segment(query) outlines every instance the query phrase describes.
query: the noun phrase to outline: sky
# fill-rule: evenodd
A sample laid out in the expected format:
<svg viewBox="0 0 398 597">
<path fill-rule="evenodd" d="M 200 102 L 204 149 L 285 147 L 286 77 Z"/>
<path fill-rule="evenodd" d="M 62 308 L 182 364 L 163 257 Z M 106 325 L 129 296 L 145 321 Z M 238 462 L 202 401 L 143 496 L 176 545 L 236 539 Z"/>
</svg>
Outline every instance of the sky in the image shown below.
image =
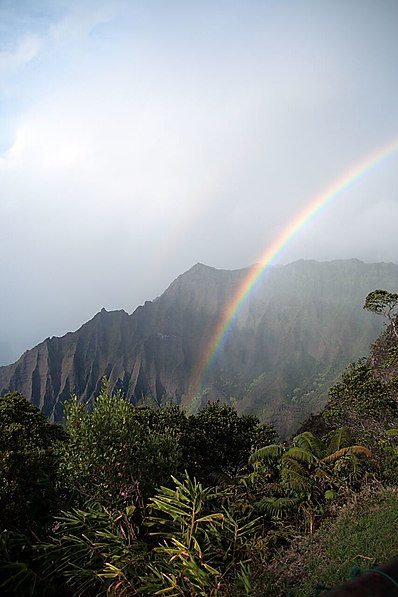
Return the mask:
<svg viewBox="0 0 398 597">
<path fill-rule="evenodd" d="M 139 305 L 160 295 L 177 276 L 199 262 L 221 269 L 238 269 L 252 264 L 306 205 L 352 167 L 390 142 L 398 141 L 398 1 L 392 0 L 75 0 L 0 0 L 0 365 L 15 361 L 23 352 L 50 336 L 60 336 L 79 327 L 103 307 L 131 312 Z M 280 264 L 304 258 L 324 260 L 356 258 L 369 262 L 398 262 L 398 151 L 349 187 L 304 226 L 279 257 Z"/>
</svg>

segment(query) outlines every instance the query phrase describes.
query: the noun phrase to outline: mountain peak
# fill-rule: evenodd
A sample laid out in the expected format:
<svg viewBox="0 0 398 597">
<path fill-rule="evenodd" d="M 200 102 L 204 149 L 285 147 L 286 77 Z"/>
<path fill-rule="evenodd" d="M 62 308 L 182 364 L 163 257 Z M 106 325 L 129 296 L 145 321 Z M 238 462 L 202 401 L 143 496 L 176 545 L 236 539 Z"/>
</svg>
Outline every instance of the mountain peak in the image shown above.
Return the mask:
<svg viewBox="0 0 398 597">
<path fill-rule="evenodd" d="M 48 339 L 26 353 L 13 365 L 0 368 L 0 394 L 15 390 L 20 391 L 49 417 L 58 420 L 62 418 L 63 402 L 75 393 L 82 402 L 91 402 L 100 390 L 102 376 L 106 375 L 112 388 L 120 389 L 134 403 L 167 404 L 172 401 L 194 410 L 211 399 L 234 403 L 241 413 L 256 413 L 266 420 L 272 420 L 283 435 L 287 436 L 303 418 L 323 405 L 328 386 L 347 365 L 365 353 L 381 328 L 382 322 L 362 310 L 366 294 L 375 288 L 398 289 L 398 265 L 364 264 L 357 260 L 322 262 L 303 260 L 288 265 L 277 266 L 248 294 L 244 307 L 238 310 L 234 320 L 209 366 L 201 372 L 199 385 L 198 373 L 204 358 L 214 344 L 215 331 L 252 268 L 221 270 L 199 262 L 178 277 L 158 299 L 138 307 L 130 316 L 124 311 L 108 311 L 104 308 L 78 330 L 59 338 Z"/>
<path fill-rule="evenodd" d="M 216 268 L 207 265 L 200 262 L 198 262 L 188 270 L 184 273 L 203 271 L 216 271 Z"/>
</svg>

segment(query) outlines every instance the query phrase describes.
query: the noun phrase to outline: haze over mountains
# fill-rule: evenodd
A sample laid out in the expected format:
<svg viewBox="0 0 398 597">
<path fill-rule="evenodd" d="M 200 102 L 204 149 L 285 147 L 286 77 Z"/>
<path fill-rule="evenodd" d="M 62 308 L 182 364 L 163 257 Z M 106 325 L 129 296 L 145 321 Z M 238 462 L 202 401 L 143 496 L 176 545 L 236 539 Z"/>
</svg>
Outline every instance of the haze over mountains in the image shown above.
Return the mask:
<svg viewBox="0 0 398 597">
<path fill-rule="evenodd" d="M 0 394 L 13 390 L 20 391 L 52 420 L 62 420 L 63 403 L 74 392 L 83 402 L 91 402 L 99 390 L 102 376 L 108 376 L 112 388 L 120 388 L 132 402 L 162 405 L 174 402 L 194 411 L 209 400 L 220 400 L 235 405 L 239 412 L 256 414 L 265 420 L 272 421 L 283 435 L 291 433 L 305 417 L 323 406 L 330 385 L 349 363 L 366 354 L 370 344 L 382 329 L 383 321 L 362 309 L 366 293 L 379 287 L 395 292 L 398 287 L 398 266 L 392 263 L 367 264 L 354 259 L 323 262 L 301 260 L 288 265 L 274 267 L 246 302 L 234 327 L 200 387 L 193 387 L 193 378 L 199 361 L 225 308 L 248 273 L 247 269 L 227 271 L 198 264 L 177 278 L 160 297 L 139 307 L 130 316 L 124 311 L 102 311 L 76 331 L 61 337 L 48 338 L 31 350 L 25 352 L 16 363 L 0 368 Z"/>
</svg>

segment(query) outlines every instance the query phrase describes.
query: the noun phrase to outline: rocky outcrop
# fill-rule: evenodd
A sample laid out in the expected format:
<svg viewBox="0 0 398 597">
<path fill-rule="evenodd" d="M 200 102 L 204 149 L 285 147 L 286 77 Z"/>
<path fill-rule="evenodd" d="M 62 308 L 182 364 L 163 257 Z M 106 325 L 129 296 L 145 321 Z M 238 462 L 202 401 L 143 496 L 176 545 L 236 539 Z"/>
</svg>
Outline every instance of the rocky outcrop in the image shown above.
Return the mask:
<svg viewBox="0 0 398 597">
<path fill-rule="evenodd" d="M 285 435 L 312 411 L 316 411 L 324 404 L 327 387 L 350 362 L 367 353 L 369 345 L 381 330 L 382 321 L 361 309 L 369 290 L 382 287 L 394 292 L 398 287 L 398 266 L 391 264 L 366 264 L 356 260 L 326 262 L 302 261 L 270 269 L 244 305 L 236 322 L 204 379 L 197 396 L 193 396 L 192 380 L 218 321 L 249 270 L 222 271 L 199 264 L 177 278 L 160 298 L 140 306 L 130 315 L 123 311 L 108 312 L 104 309 L 77 331 L 58 338 L 48 338 L 31 350 L 24 353 L 15 364 L 0 368 L 0 394 L 13 390 L 20 391 L 52 420 L 62 419 L 63 403 L 74 392 L 82 402 L 91 402 L 99 390 L 102 376 L 108 376 L 112 388 L 120 388 L 133 403 L 147 402 L 160 405 L 173 401 L 193 410 L 209 399 L 220 399 L 236 405 L 241 412 L 255 412 L 263 418 L 271 419 Z"/>
</svg>

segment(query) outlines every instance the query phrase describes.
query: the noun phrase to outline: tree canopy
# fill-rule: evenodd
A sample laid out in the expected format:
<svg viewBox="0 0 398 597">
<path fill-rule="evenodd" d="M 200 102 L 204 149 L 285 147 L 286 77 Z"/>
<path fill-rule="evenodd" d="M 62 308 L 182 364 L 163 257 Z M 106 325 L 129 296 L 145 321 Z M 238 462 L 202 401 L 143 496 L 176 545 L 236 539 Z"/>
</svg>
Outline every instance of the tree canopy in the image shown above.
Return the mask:
<svg viewBox="0 0 398 597">
<path fill-rule="evenodd" d="M 396 327 L 396 321 L 398 313 L 398 294 L 389 292 L 381 289 L 377 289 L 367 294 L 363 308 L 386 318 L 392 326 L 396 338 L 398 339 L 398 331 Z"/>
<path fill-rule="evenodd" d="M 30 528 L 36 528 L 45 522 L 55 507 L 57 463 L 55 451 L 56 444 L 66 439 L 65 433 L 60 426 L 50 424 L 42 413 L 19 393 L 15 392 L 0 398 L 0 528 L 23 530 Z"/>
</svg>

